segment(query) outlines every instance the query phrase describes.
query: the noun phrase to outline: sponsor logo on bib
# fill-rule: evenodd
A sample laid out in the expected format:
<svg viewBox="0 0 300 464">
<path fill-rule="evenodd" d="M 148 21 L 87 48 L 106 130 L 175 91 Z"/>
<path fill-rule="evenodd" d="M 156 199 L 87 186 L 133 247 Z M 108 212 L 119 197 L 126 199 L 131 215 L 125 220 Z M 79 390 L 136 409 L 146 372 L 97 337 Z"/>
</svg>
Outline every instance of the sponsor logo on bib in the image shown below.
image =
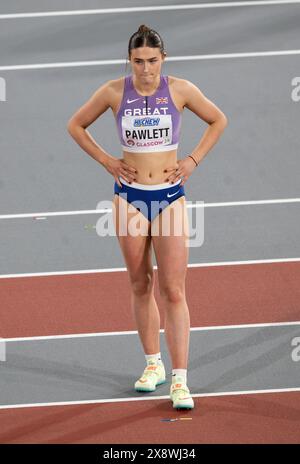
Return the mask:
<svg viewBox="0 0 300 464">
<path fill-rule="evenodd" d="M 134 127 L 140 127 L 155 126 L 159 125 L 160 119 L 161 118 L 151 118 L 147 117 L 149 118 L 135 119 L 134 122 Z"/>
</svg>

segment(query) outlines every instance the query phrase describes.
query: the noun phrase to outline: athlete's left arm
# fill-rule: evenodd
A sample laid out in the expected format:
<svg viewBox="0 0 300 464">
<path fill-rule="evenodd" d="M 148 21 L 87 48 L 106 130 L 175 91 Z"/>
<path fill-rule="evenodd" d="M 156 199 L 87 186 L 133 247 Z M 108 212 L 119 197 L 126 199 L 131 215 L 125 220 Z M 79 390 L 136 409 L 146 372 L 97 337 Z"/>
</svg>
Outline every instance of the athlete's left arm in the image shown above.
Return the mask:
<svg viewBox="0 0 300 464">
<path fill-rule="evenodd" d="M 177 84 L 178 93 L 181 97 L 182 106 L 187 108 L 207 123 L 209 126 L 205 131 L 199 143 L 189 155 L 184 160 L 179 160 L 176 169 L 172 168 L 165 170 L 171 173 L 168 180 L 175 182 L 181 178 L 182 180 L 181 185 L 183 185 L 195 168 L 201 161 L 216 143 L 224 130 L 228 123 L 227 117 L 225 115 L 220 109 L 202 93 L 198 87 L 188 80 L 181 79 Z"/>
<path fill-rule="evenodd" d="M 183 80 L 182 87 L 184 98 L 184 106 L 190 110 L 208 124 L 209 126 L 204 133 L 200 141 L 191 154 L 196 160 L 198 164 L 211 149 L 215 145 L 228 123 L 227 117 L 225 115 L 219 108 L 202 93 L 198 87 L 188 80 Z"/>
</svg>

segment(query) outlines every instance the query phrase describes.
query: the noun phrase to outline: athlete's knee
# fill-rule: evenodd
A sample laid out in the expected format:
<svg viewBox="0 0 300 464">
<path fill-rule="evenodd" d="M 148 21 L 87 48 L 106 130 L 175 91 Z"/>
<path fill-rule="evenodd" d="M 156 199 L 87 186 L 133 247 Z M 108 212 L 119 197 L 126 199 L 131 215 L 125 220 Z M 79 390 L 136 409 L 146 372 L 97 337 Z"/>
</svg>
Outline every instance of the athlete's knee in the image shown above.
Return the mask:
<svg viewBox="0 0 300 464">
<path fill-rule="evenodd" d="M 147 273 L 134 277 L 131 278 L 131 287 L 132 291 L 135 296 L 143 296 L 148 294 L 152 291 L 154 283 L 154 275 L 152 271 L 147 272 Z"/>
<path fill-rule="evenodd" d="M 170 283 L 160 287 L 160 293 L 163 299 L 164 299 L 171 303 L 177 303 L 181 302 L 184 298 L 184 288 L 180 285 L 172 283 Z"/>
</svg>

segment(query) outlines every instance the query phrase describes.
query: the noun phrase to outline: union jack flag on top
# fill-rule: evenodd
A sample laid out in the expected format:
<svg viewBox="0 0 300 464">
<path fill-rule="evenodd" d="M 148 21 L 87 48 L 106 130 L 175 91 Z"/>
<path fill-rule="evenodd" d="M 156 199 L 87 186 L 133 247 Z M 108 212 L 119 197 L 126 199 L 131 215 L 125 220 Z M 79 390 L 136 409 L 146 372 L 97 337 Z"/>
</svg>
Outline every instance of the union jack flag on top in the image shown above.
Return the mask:
<svg viewBox="0 0 300 464">
<path fill-rule="evenodd" d="M 156 104 L 168 104 L 168 97 L 157 97 L 156 100 Z"/>
</svg>

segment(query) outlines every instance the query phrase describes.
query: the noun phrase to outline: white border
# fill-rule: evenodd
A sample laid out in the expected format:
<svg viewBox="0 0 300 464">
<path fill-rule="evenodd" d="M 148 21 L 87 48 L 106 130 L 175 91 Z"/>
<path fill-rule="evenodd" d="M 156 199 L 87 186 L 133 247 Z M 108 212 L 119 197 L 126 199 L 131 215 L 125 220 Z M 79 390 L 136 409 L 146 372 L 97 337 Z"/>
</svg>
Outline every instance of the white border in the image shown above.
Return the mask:
<svg viewBox="0 0 300 464">
<path fill-rule="evenodd" d="M 143 184 L 132 181 L 131 185 L 124 179 L 120 177 L 119 178 L 120 182 L 125 185 L 131 187 L 141 190 L 153 191 L 163 189 L 170 188 L 179 185 L 181 181 L 181 179 L 179 179 L 176 183 L 172 184 L 169 182 L 167 182 L 159 184 Z M 112 212 L 111 208 L 104 211 L 107 212 Z"/>
</svg>

